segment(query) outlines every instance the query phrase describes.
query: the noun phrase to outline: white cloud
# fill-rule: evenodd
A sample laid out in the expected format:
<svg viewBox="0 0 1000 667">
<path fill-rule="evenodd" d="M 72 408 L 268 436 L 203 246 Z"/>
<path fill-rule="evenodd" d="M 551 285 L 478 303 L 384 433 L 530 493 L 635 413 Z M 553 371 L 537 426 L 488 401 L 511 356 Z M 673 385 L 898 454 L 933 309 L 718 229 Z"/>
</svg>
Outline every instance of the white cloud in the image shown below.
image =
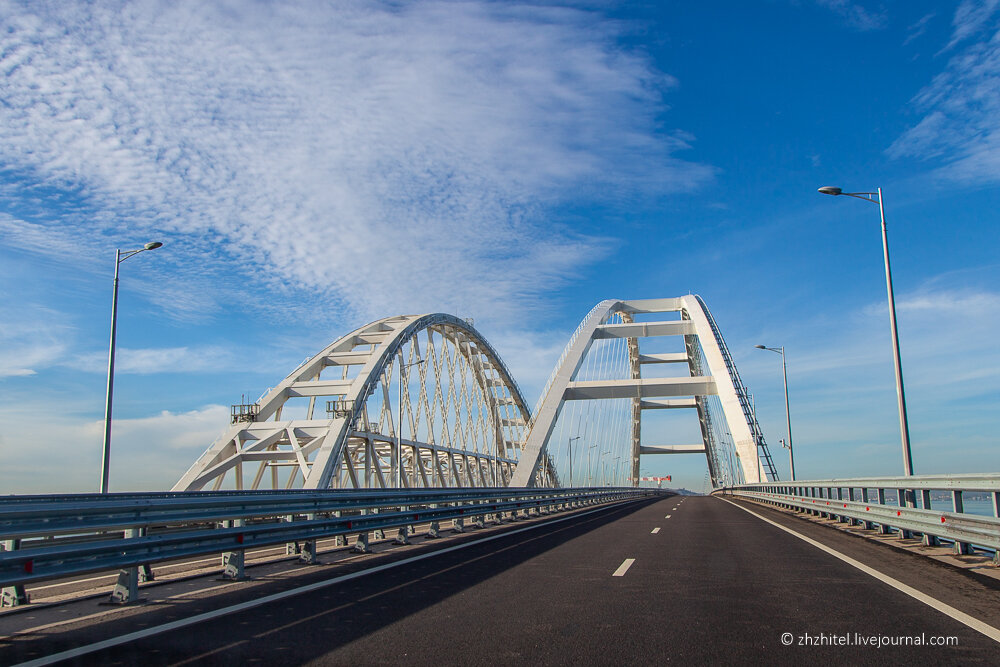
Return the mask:
<svg viewBox="0 0 1000 667">
<path fill-rule="evenodd" d="M 7 493 L 63 493 L 96 491 L 99 487 L 103 431 L 103 422 L 80 418 L 65 412 L 53 413 L 50 406 L 22 404 L 14 408 L 0 409 L 6 427 L 0 435 L 0 487 Z M 226 406 L 209 405 L 198 409 L 184 412 L 163 412 L 149 417 L 133 419 L 115 419 L 111 444 L 111 463 L 110 486 L 113 491 L 152 490 L 169 490 L 206 447 L 226 429 L 229 415 Z"/>
<path fill-rule="evenodd" d="M 71 334 L 71 329 L 60 314 L 54 311 L 36 306 L 25 305 L 17 308 L 6 306 L 0 309 L 0 378 L 9 377 L 23 377 L 35 375 L 38 369 L 51 366 L 63 357 L 67 348 L 66 338 Z"/>
<path fill-rule="evenodd" d="M 981 6 L 963 2 L 956 13 L 954 37 L 947 48 L 986 30 L 982 39 L 969 44 L 949 60 L 946 69 L 934 78 L 913 100 L 914 108 L 923 116 L 919 122 L 901 136 L 886 151 L 893 158 L 909 157 L 938 161 L 944 165 L 935 171 L 941 177 L 972 184 L 993 183 L 1000 179 L 1000 85 L 1000 32 L 996 23 L 989 23 L 998 3 L 994 0 Z"/>
<path fill-rule="evenodd" d="M 463 308 L 497 319 L 519 312 L 526 302 L 607 252 L 606 240 L 571 233 L 545 219 L 549 205 L 564 199 L 617 200 L 637 191 L 690 190 L 711 177 L 712 169 L 675 158 L 691 139 L 681 132 L 662 133 L 663 94 L 674 81 L 617 44 L 619 26 L 587 11 L 497 3 L 431 2 L 398 5 L 359 1 L 322 5 L 314 3 L 6 3 L 0 10 L 6 30 L 0 60 L 4 105 L 0 110 L 0 149 L 24 185 L 57 191 L 65 201 L 57 220 L 40 216 L 0 230 L 11 242 L 39 249 L 38 237 L 64 236 L 95 249 L 163 236 L 169 248 L 143 268 L 158 278 L 146 291 L 171 310 L 211 308 L 217 286 L 211 275 L 228 272 L 235 260 L 258 286 L 315 294 L 315 305 L 342 305 L 360 316 Z M 263 307 L 296 307 L 302 300 L 272 300 Z"/>
<path fill-rule="evenodd" d="M 209 372 L 229 368 L 235 364 L 231 350 L 214 346 L 155 348 L 138 349 L 118 348 L 116 352 L 115 373 L 149 374 L 158 373 L 176 373 Z M 107 352 L 96 352 L 69 358 L 64 365 L 88 372 L 107 372 Z"/>
</svg>

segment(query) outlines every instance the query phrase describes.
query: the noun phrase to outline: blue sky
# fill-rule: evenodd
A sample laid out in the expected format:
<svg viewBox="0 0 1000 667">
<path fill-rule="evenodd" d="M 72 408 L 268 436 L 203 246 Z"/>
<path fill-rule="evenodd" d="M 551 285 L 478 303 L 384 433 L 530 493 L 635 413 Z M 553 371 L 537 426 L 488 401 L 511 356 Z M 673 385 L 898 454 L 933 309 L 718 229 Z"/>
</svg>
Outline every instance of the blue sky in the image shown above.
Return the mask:
<svg viewBox="0 0 1000 667">
<path fill-rule="evenodd" d="M 259 395 L 323 345 L 363 323 L 389 314 L 440 311 L 471 318 L 500 351 L 533 404 L 569 333 L 598 300 L 701 294 L 712 309 L 749 387 L 783 475 L 784 417 L 779 358 L 752 345 L 786 346 L 799 477 L 899 474 L 901 467 L 877 208 L 862 201 L 817 195 L 819 185 L 884 189 L 916 473 L 1000 471 L 997 407 L 1000 402 L 998 211 L 1000 207 L 1000 8 L 997 2 L 776 0 L 752 3 L 252 3 L 2 3 L 0 10 L 0 417 L 0 493 L 97 490 L 113 252 L 161 239 L 166 246 L 123 263 L 112 490 L 167 489 L 227 424 L 228 404 Z M 661 457 L 642 467 L 700 489 L 706 464 L 699 457 Z M 649 439 L 667 445 L 672 434 L 650 428 Z"/>
</svg>

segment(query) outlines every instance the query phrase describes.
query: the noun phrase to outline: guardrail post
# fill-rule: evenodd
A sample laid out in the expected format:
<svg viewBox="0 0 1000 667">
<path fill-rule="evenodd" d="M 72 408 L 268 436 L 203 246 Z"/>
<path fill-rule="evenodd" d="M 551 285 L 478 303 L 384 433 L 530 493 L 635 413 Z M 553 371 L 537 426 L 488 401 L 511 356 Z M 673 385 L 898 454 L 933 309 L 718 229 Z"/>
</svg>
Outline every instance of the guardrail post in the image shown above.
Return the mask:
<svg viewBox="0 0 1000 667">
<path fill-rule="evenodd" d="M 897 505 L 904 508 L 911 507 L 909 498 L 912 492 L 906 489 L 897 489 Z M 899 534 L 901 539 L 907 539 L 912 537 L 912 532 L 903 528 L 899 528 Z"/>
<path fill-rule="evenodd" d="M 16 585 L 3 587 L 0 593 L 0 607 L 12 607 L 24 605 L 29 603 L 29 597 L 25 590 L 24 585 Z M 21 540 L 17 539 L 9 539 L 0 543 L 0 551 L 14 551 L 19 549 Z"/>
<path fill-rule="evenodd" d="M 290 555 L 301 554 L 301 547 L 298 541 L 297 540 L 285 543 L 285 554 Z M 282 520 L 286 522 L 294 522 L 294 515 L 286 515 Z"/>
<path fill-rule="evenodd" d="M 248 578 L 245 573 L 245 550 L 239 549 L 223 553 L 222 558 L 222 562 L 223 570 L 221 576 L 222 579 L 235 581 L 241 581 Z M 226 528 L 236 527 L 240 527 L 244 525 L 244 519 L 238 519 L 234 520 L 228 520 L 223 523 Z M 237 538 L 239 543 L 242 543 L 242 535 Z"/>
<path fill-rule="evenodd" d="M 139 569 L 137 565 L 119 570 L 117 581 L 110 595 L 108 602 L 111 604 L 127 604 L 136 602 L 138 597 Z M 124 531 L 124 537 L 127 539 L 132 539 L 140 537 L 142 530 L 137 528 L 131 528 Z"/>
<path fill-rule="evenodd" d="M 876 489 L 877 497 L 877 504 L 881 506 L 885 506 L 886 504 L 885 489 L 883 488 Z M 890 527 L 883 522 L 880 522 L 878 530 L 879 534 L 890 534 Z"/>
<path fill-rule="evenodd" d="M 342 547 L 346 546 L 347 542 L 346 535 L 342 534 L 335 535 L 335 547 Z M 338 510 L 332 513 L 332 516 L 339 518 L 342 516 L 342 512 Z"/>
<path fill-rule="evenodd" d="M 355 553 L 369 553 L 369 543 L 368 532 L 363 532 L 358 534 L 353 549 Z"/>
<path fill-rule="evenodd" d="M 861 488 L 861 501 L 867 505 L 870 502 L 869 497 L 868 488 Z M 873 530 L 873 523 L 867 519 L 860 522 L 865 530 Z"/>
<path fill-rule="evenodd" d="M 928 510 L 931 509 L 931 491 L 928 489 L 921 489 L 920 492 L 922 509 Z M 940 543 L 937 537 L 925 532 L 923 535 L 922 542 L 924 546 L 938 546 Z"/>
<path fill-rule="evenodd" d="M 453 519 L 453 523 L 452 532 L 457 533 L 465 533 L 464 524 L 464 519 L 460 517 Z"/>
<path fill-rule="evenodd" d="M 962 491 L 960 490 L 952 490 L 952 499 L 953 511 L 956 513 L 964 513 L 964 505 Z M 971 549 L 969 544 L 964 542 L 956 541 L 954 543 L 954 551 L 955 555 L 967 555 L 971 553 Z"/>
<path fill-rule="evenodd" d="M 317 541 L 313 539 L 302 541 L 300 549 L 299 561 L 308 564 L 318 564 L 317 547 Z M 306 520 L 311 521 L 315 520 L 316 516 L 314 513 L 306 514 Z"/>
<path fill-rule="evenodd" d="M 385 540 L 385 530 L 382 528 L 378 528 L 373 531 L 373 540 Z M 371 510 L 371 514 L 379 514 L 379 508 L 375 508 Z"/>
</svg>

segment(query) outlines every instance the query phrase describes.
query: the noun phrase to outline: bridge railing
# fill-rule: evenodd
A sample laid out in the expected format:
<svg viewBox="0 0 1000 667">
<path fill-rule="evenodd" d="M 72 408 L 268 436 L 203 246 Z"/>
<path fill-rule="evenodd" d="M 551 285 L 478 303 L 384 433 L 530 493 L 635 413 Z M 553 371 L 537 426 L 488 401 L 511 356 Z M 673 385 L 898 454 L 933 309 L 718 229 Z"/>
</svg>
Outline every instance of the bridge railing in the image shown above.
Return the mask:
<svg viewBox="0 0 1000 667">
<path fill-rule="evenodd" d="M 505 512 L 511 517 L 656 494 L 657 490 L 625 488 L 529 489 L 494 488 L 490 489 L 434 489 L 167 493 L 0 497 L 0 585 L 6 605 L 26 602 L 23 585 L 64 576 L 122 569 L 113 599 L 124 602 L 135 598 L 139 568 L 167 560 L 222 552 L 227 576 L 242 579 L 244 550 L 284 543 L 300 543 L 307 556 L 314 559 L 316 539 L 357 534 L 361 550 L 367 549 L 369 532 L 398 528 L 404 541 L 410 525 L 429 522 L 435 532 L 439 521 L 452 520 L 460 531 L 465 519 L 480 525 L 491 515 L 498 522 Z"/>
<path fill-rule="evenodd" d="M 904 539 L 920 534 L 925 545 L 932 546 L 943 540 L 953 543 L 957 554 L 968 554 L 974 546 L 994 551 L 994 563 L 1000 566 L 1000 474 L 965 474 L 818 480 L 743 485 L 721 490 L 722 494 L 728 494 L 878 530 L 882 535 L 897 531 Z M 980 505 L 977 512 L 969 512 L 972 501 Z"/>
</svg>

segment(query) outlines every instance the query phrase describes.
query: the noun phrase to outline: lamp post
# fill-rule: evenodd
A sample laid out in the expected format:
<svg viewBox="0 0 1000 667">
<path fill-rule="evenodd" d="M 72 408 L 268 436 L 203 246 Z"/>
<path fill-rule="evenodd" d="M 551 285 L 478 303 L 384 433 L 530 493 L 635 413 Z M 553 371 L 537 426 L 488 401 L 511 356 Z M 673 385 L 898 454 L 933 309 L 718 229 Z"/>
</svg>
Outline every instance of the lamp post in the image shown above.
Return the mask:
<svg viewBox="0 0 1000 667">
<path fill-rule="evenodd" d="M 145 244 L 143 248 L 123 252 L 116 248 L 116 262 L 114 280 L 108 367 L 106 401 L 105 427 L 102 462 L 102 474 L 100 492 L 104 494 L 108 493 L 110 462 L 110 446 L 111 438 L 114 367 L 116 347 L 116 333 L 119 275 L 120 264 L 127 259 L 143 251 L 152 250 L 162 247 L 162 242 L 151 242 Z"/>
<path fill-rule="evenodd" d="M 569 487 L 572 488 L 573 486 L 573 472 L 572 449 L 572 443 L 576 440 L 580 439 L 582 436 L 578 436 L 569 438 L 568 443 L 569 469 Z"/>
<path fill-rule="evenodd" d="M 594 479 L 592 479 L 596 476 L 592 473 L 591 462 L 591 452 L 594 448 L 600 445 L 597 443 L 589 446 L 587 453 L 587 474 L 588 484 L 593 487 L 594 483 Z"/>
<path fill-rule="evenodd" d="M 402 357 L 400 357 L 399 379 L 398 390 L 398 424 L 396 432 L 395 471 L 395 484 L 396 488 L 402 488 L 402 456 L 401 441 L 402 419 L 402 404 L 404 371 L 410 367 L 424 363 L 423 358 L 413 362 L 405 364 L 402 363 Z"/>
<path fill-rule="evenodd" d="M 834 196 L 843 195 L 878 204 L 880 215 L 889 312 L 895 369 L 895 374 L 904 468 L 904 475 L 909 476 L 913 475 L 913 469 L 908 427 L 898 336 L 890 262 L 883 202 L 881 188 L 877 188 L 876 192 L 861 192 L 851 193 L 843 192 L 840 187 L 825 186 L 818 189 L 820 193 Z"/>
<path fill-rule="evenodd" d="M 776 348 L 767 347 L 763 345 L 755 345 L 756 348 L 770 351 L 781 354 L 783 375 L 786 413 L 787 443 L 787 448 L 789 452 L 790 474 L 791 481 L 795 480 L 794 458 L 793 457 L 791 427 L 790 423 L 789 400 L 787 378 L 787 371 L 785 357 L 784 347 Z"/>
</svg>

